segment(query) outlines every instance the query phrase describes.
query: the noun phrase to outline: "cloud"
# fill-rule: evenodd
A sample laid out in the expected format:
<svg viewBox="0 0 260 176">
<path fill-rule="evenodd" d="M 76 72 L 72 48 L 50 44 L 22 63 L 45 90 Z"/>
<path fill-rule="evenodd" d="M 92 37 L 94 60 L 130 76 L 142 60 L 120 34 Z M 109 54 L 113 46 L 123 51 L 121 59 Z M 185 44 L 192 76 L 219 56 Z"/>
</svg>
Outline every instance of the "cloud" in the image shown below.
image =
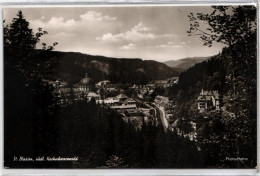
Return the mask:
<svg viewBox="0 0 260 176">
<path fill-rule="evenodd" d="M 145 26 L 144 26 L 142 22 L 139 22 L 139 24 L 133 27 L 132 30 L 133 31 L 146 32 L 151 30 Z"/>
<path fill-rule="evenodd" d="M 52 17 L 47 23 L 47 25 L 57 28 L 66 28 L 70 27 L 75 26 L 76 21 L 74 19 L 66 20 L 62 17 Z M 39 22 L 40 24 L 40 21 Z"/>
<path fill-rule="evenodd" d="M 77 35 L 73 33 L 69 33 L 61 32 L 57 34 L 56 33 L 56 37 L 74 37 Z"/>
<path fill-rule="evenodd" d="M 184 46 L 185 44 L 186 46 L 186 42 L 181 42 L 177 44 L 178 43 L 170 41 L 165 44 L 162 44 L 154 46 L 155 49 L 156 48 L 183 48 Z M 153 47 L 149 47 L 152 48 L 153 48 Z"/>
<path fill-rule="evenodd" d="M 146 26 L 141 22 L 138 23 L 138 24 L 133 27 L 129 30 L 121 33 L 115 34 L 107 33 L 101 36 L 102 37 L 97 37 L 96 40 L 106 42 L 118 42 L 125 41 L 130 42 L 147 40 L 151 40 L 161 38 L 171 37 L 174 35 L 168 34 L 156 34 L 151 32 L 152 30 Z"/>
<path fill-rule="evenodd" d="M 118 36 L 116 37 L 110 33 L 106 33 L 108 34 L 105 34 L 101 37 L 97 37 L 96 40 L 108 41 L 115 42 L 119 41 Z"/>
<path fill-rule="evenodd" d="M 164 44 L 160 45 L 156 45 L 155 48 L 181 48 L 184 46 L 182 45 L 175 45 L 167 44 Z"/>
<path fill-rule="evenodd" d="M 182 40 L 181 45 L 186 45 L 191 43 L 191 41 L 189 40 L 185 41 L 183 41 Z"/>
<path fill-rule="evenodd" d="M 30 26 L 35 30 L 39 29 L 37 28 L 42 26 L 43 30 L 47 30 L 50 34 L 50 32 L 57 34 L 60 32 L 69 33 L 74 33 L 79 35 L 82 34 L 92 33 L 98 31 L 96 30 L 100 30 L 100 26 L 107 28 L 108 25 L 112 26 L 114 21 L 118 20 L 117 19 L 116 17 L 112 17 L 107 15 L 104 15 L 100 12 L 92 11 L 88 11 L 85 13 L 80 15 L 78 20 L 72 19 L 74 18 L 68 19 L 63 18 L 65 17 L 52 17 L 48 20 L 46 20 L 46 17 L 42 16 L 41 18 L 33 20 L 30 20 Z"/>
<path fill-rule="evenodd" d="M 186 47 L 184 46 L 188 43 L 190 43 L 190 41 L 184 42 L 186 41 L 183 41 L 179 43 L 174 42 L 170 41 L 165 44 L 162 44 L 150 47 L 148 48 L 181 48 Z"/>
<path fill-rule="evenodd" d="M 107 15 L 102 15 L 102 13 L 100 12 L 92 11 L 88 11 L 88 12 L 82 15 L 80 15 L 81 20 L 84 21 L 114 21 L 118 18 L 114 17 L 111 17 Z"/>
<path fill-rule="evenodd" d="M 128 45 L 124 45 L 120 47 L 120 49 L 127 50 L 135 49 L 136 48 L 135 45 L 136 44 L 130 43 Z"/>
</svg>

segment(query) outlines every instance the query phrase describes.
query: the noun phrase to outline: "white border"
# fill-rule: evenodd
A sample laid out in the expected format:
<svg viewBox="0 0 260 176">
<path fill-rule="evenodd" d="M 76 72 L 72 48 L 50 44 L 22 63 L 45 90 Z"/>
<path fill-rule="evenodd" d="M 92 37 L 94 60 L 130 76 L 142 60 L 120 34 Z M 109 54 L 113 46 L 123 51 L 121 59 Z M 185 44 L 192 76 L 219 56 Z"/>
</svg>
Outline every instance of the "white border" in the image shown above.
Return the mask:
<svg viewBox="0 0 260 176">
<path fill-rule="evenodd" d="M 4 165 L 3 160 L 4 146 L 3 142 L 4 138 L 4 109 L 4 102 L 3 104 L 4 98 L 4 93 L 3 89 L 4 85 L 4 82 L 3 77 L 4 79 L 3 72 L 3 67 L 4 63 L 3 58 L 3 27 L 1 27 L 0 30 L 0 41 L 1 45 L 0 50 L 0 55 L 1 59 L 0 66 L 0 95 L 2 95 L 2 98 L 0 98 L 0 126 L 2 127 L 0 131 L 0 174 L 1 176 L 3 171 Z M 2 18 L 3 20 L 2 13 L 2 7 L 0 4 L 0 21 L 0 25 L 3 26 L 3 23 Z"/>
<path fill-rule="evenodd" d="M 157 3 L 161 1 L 157 1 L 153 3 L 147 3 L 145 2 L 149 2 L 144 0 L 144 3 L 129 3 L 128 1 L 124 3 L 120 2 L 124 0 L 120 0 L 117 2 L 103 2 L 97 1 L 97 3 L 93 3 L 93 1 L 90 3 L 85 2 L 85 3 L 76 2 L 76 0 L 73 4 L 72 2 L 67 2 L 67 1 L 62 4 L 56 2 L 46 3 L 45 1 L 41 4 L 33 2 L 24 2 L 20 4 L 16 3 L 12 3 L 12 1 L 8 2 L 2 2 L 1 4 L 1 0 L 0 1 L 0 5 L 2 5 L 2 7 L 9 8 L 15 8 L 23 6 L 25 8 L 35 8 L 35 6 L 41 7 L 54 7 L 52 8 L 61 7 L 127 7 L 148 6 L 201 6 L 222 5 L 253 5 L 257 6 L 257 2 L 253 0 L 245 0 L 240 2 L 236 1 L 226 2 L 219 3 L 221 2 L 207 1 L 203 3 L 194 4 L 194 2 L 190 1 L 185 1 L 191 3 L 184 3 L 179 1 L 168 3 Z"/>
<path fill-rule="evenodd" d="M 190 176 L 194 175 L 198 176 L 203 175 L 215 175 L 225 175 L 232 176 L 237 175 L 241 176 L 248 175 L 259 175 L 259 171 L 258 173 L 256 169 L 102 169 L 75 169 L 77 170 L 69 169 L 34 169 L 7 169 L 9 170 L 4 169 L 4 174 L 16 176 L 27 175 L 43 175 L 47 176 L 52 175 L 63 175 L 72 176 L 76 174 L 78 176 L 88 175 L 89 176 L 104 176 L 102 175 L 111 176 L 165 176 L 177 175 L 186 176 Z"/>
<path fill-rule="evenodd" d="M 260 106 L 259 102 L 260 92 L 259 86 L 260 80 L 259 78 L 260 72 L 259 52 L 257 52 L 257 98 L 257 152 L 257 169 L 5 169 L 3 166 L 3 133 L 4 129 L 3 120 L 3 116 L 4 110 L 3 105 L 3 98 L 0 98 L 0 105 L 2 105 L 0 109 L 0 130 L 0 175 L 11 175 L 15 176 L 28 175 L 50 175 L 54 176 L 59 175 L 59 176 L 64 175 L 70 176 L 79 175 L 101 176 L 105 175 L 114 176 L 119 176 L 124 175 L 128 176 L 132 175 L 139 176 L 147 176 L 152 175 L 154 176 L 163 175 L 167 176 L 172 175 L 226 175 L 260 175 L 259 169 L 260 163 L 260 143 L 259 139 L 260 133 L 260 123 L 259 116 Z M 72 1 L 74 0 L 62 0 L 58 1 L 42 0 L 37 2 L 34 0 L 0 0 L 0 19 L 2 19 L 2 13 L 3 7 L 13 8 L 22 6 L 32 8 L 36 6 L 41 7 L 90 7 L 103 6 L 107 7 L 112 6 L 116 6 L 118 7 L 125 6 L 193 6 L 226 5 L 257 5 L 257 20 L 258 24 L 257 41 L 257 47 L 259 50 L 259 16 L 259 0 L 211 0 L 191 0 L 187 1 L 181 0 L 177 0 L 173 1 L 169 0 L 136 0 L 132 1 L 126 0 L 109 1 L 97 0 L 90 1 L 82 0 Z M 0 92 L 4 97 L 3 82 L 3 44 L 3 27 L 0 30 L 0 55 L 2 59 L 0 63 Z M 3 25 L 2 20 L 0 20 L 0 25 Z"/>
<path fill-rule="evenodd" d="M 210 5 L 216 4 L 220 5 L 229 4 L 243 4 L 256 3 L 260 0 L 173 0 L 175 1 L 169 0 L 58 0 L 54 1 L 50 0 L 42 0 L 38 1 L 32 0 L 0 0 L 0 3 L 4 5 L 95 5 L 93 6 L 109 4 L 116 5 L 114 4 L 121 5 L 136 5 L 153 4 L 160 5 L 158 4 L 164 5 L 162 4 L 169 5 L 185 5 L 185 4 L 189 5 L 190 4 L 195 5 L 212 4 Z"/>
</svg>

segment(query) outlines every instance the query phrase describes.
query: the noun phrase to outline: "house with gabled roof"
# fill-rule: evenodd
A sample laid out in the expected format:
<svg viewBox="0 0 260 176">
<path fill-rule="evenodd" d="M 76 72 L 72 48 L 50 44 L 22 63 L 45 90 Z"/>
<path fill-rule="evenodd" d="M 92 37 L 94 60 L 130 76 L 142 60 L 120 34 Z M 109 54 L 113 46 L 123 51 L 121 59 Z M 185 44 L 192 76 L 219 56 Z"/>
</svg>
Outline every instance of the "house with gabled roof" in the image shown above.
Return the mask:
<svg viewBox="0 0 260 176">
<path fill-rule="evenodd" d="M 125 101 L 128 97 L 124 94 L 120 94 L 116 96 L 120 101 Z"/>
<path fill-rule="evenodd" d="M 220 96 L 218 92 L 219 91 L 204 91 L 202 88 L 200 95 L 199 94 L 197 101 L 198 99 L 198 110 L 202 111 L 201 112 L 208 108 L 212 107 L 218 110 L 219 108 L 220 110 Z"/>
<path fill-rule="evenodd" d="M 90 101 L 93 97 L 96 101 L 100 99 L 100 95 L 99 95 L 94 92 L 89 92 L 87 95 L 88 101 Z"/>
<path fill-rule="evenodd" d="M 136 105 L 136 101 L 131 98 L 126 99 L 123 103 L 123 104 L 130 105 Z"/>
</svg>

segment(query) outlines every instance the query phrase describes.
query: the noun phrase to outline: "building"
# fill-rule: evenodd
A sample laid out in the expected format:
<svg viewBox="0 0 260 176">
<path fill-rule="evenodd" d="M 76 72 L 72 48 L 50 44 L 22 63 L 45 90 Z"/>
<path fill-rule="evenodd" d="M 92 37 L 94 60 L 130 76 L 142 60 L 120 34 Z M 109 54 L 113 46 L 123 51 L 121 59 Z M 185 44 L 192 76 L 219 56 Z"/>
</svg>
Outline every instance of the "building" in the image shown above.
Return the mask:
<svg viewBox="0 0 260 176">
<path fill-rule="evenodd" d="M 104 104 L 108 105 L 111 109 L 121 110 L 130 109 L 135 109 L 137 108 L 136 101 L 131 98 L 128 98 L 126 95 L 122 94 L 117 95 L 119 96 L 113 97 L 109 97 L 103 100 L 97 100 L 96 102 L 100 104 Z"/>
<path fill-rule="evenodd" d="M 136 101 L 131 98 L 129 98 L 125 95 L 124 94 L 120 94 L 116 97 L 115 98 L 119 100 L 119 104 L 113 104 L 109 106 L 113 109 L 121 110 L 119 109 L 135 109 L 137 108 Z"/>
<path fill-rule="evenodd" d="M 158 87 L 165 87 L 163 88 L 167 87 L 167 82 L 168 84 L 167 80 L 156 80 L 155 82 L 155 86 Z"/>
<path fill-rule="evenodd" d="M 213 108 L 217 109 L 218 111 L 220 108 L 220 97 L 218 91 L 204 91 L 203 88 L 199 96 L 198 97 L 198 110 L 202 111 L 206 109 Z"/>
<path fill-rule="evenodd" d="M 123 94 L 119 94 L 118 96 L 117 94 L 117 99 L 118 97 L 119 101 L 121 101 L 121 102 L 126 100 L 128 97 L 127 96 Z"/>
<path fill-rule="evenodd" d="M 129 109 L 125 111 L 125 113 L 126 115 L 132 117 L 130 116 L 140 117 L 144 117 L 144 116 L 143 112 L 137 109 Z"/>
<path fill-rule="evenodd" d="M 135 106 L 136 108 L 136 101 L 131 98 L 129 98 L 125 100 L 122 104 L 124 105 Z"/>
<path fill-rule="evenodd" d="M 138 89 L 140 87 L 135 84 L 131 87 L 130 88 L 134 89 Z"/>
<path fill-rule="evenodd" d="M 105 80 L 98 82 L 95 86 L 98 88 L 103 88 L 107 85 L 111 83 L 110 82 L 109 80 Z"/>
<path fill-rule="evenodd" d="M 89 102 L 93 97 L 97 102 L 100 98 L 100 95 L 99 95 L 94 92 L 90 92 L 87 94 L 87 98 Z"/>
<path fill-rule="evenodd" d="M 87 92 L 91 91 L 91 87 L 92 79 L 88 77 L 87 72 L 85 76 L 83 79 L 82 78 L 78 84 L 76 84 L 76 87 L 78 87 L 79 91 L 83 92 Z"/>
<path fill-rule="evenodd" d="M 111 87 L 110 88 L 106 88 L 105 91 L 110 92 L 114 92 L 119 91 L 117 88 Z"/>
<path fill-rule="evenodd" d="M 102 103 L 109 105 L 111 107 L 112 106 L 116 106 L 120 105 L 120 102 L 118 98 L 114 97 L 109 97 L 103 100 L 100 100 L 96 101 L 100 104 L 104 104 Z"/>
<path fill-rule="evenodd" d="M 127 103 L 123 103 L 123 104 L 116 106 L 110 106 L 112 110 L 113 109 L 136 109 L 137 108 L 136 104 L 132 104 L 131 102 L 131 104 Z"/>
<path fill-rule="evenodd" d="M 51 82 L 52 82 L 53 87 L 56 88 L 63 88 L 68 86 L 67 82 L 58 80 L 54 81 L 56 82 L 50 81 Z"/>
</svg>

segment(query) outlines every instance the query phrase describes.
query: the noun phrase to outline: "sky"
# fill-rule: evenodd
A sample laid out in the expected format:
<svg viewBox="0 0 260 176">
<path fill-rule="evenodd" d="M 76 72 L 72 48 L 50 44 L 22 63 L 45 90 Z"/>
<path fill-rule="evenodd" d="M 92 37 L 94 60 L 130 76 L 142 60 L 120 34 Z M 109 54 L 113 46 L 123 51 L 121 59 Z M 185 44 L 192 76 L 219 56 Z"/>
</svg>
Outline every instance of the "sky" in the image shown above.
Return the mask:
<svg viewBox="0 0 260 176">
<path fill-rule="evenodd" d="M 68 51 L 79 52 L 94 55 L 101 55 L 109 57 L 124 58 L 140 58 L 146 60 L 155 60 L 161 62 L 180 59 L 188 57 L 200 57 L 211 56 L 219 53 L 224 46 L 217 43 L 211 47 L 203 46 L 202 40 L 197 36 L 188 36 L 186 32 L 189 28 L 189 22 L 188 13 L 210 13 L 212 10 L 210 6 L 195 6 L 191 7 L 187 6 L 93 6 L 89 7 L 73 7 L 15 8 L 5 8 L 3 11 L 3 17 L 6 21 L 5 24 L 10 24 L 16 15 L 18 10 L 22 10 L 25 18 L 30 23 L 30 27 L 35 33 L 39 27 L 48 32 L 48 35 L 44 35 L 37 47 L 41 49 L 41 43 L 51 44 L 58 41 L 58 45 L 54 47 L 56 51 Z"/>
</svg>

